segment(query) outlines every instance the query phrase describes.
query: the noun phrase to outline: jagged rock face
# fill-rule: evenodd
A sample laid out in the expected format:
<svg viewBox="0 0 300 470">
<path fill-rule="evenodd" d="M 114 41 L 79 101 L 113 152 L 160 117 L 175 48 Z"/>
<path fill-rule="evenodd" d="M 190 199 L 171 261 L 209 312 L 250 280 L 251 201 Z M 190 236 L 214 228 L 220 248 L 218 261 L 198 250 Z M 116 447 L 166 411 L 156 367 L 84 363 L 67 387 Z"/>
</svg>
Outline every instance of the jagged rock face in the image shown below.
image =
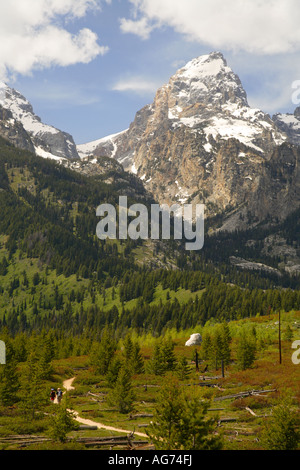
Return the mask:
<svg viewBox="0 0 300 470">
<path fill-rule="evenodd" d="M 0 82 L 0 105 L 6 110 L 11 112 L 14 123 L 18 123 L 19 127 L 22 127 L 30 138 L 31 142 L 30 150 L 40 156 L 59 160 L 62 159 L 79 159 L 77 149 L 72 136 L 53 127 L 42 123 L 40 118 L 34 112 L 32 106 L 25 97 L 15 90 Z M 0 135 L 7 138 L 17 145 L 18 141 L 11 139 L 9 133 Z"/>
<path fill-rule="evenodd" d="M 228 212 L 225 222 L 221 228 L 228 230 L 243 229 L 247 229 L 263 221 L 273 223 L 279 222 L 283 220 L 300 205 L 300 173 L 299 169 L 300 157 L 300 148 L 288 143 L 286 143 L 274 148 L 267 156 L 260 157 L 252 155 L 248 161 L 243 156 L 246 165 L 242 175 L 237 176 L 232 172 L 227 170 L 228 180 L 232 182 L 236 189 L 235 195 L 233 187 L 229 188 L 233 191 L 233 196 L 236 202 L 232 210 Z M 243 179 L 247 180 L 247 183 L 239 187 Z M 243 175 L 249 173 L 248 177 Z"/>
<path fill-rule="evenodd" d="M 279 129 L 286 133 L 288 137 L 289 141 L 297 145 L 300 145 L 300 107 L 297 107 L 293 114 L 284 114 L 278 113 L 273 116 L 273 119 Z"/>
<path fill-rule="evenodd" d="M 299 196 L 299 151 L 288 144 L 288 136 L 285 130 L 274 122 L 269 115 L 249 107 L 246 94 L 239 79 L 230 68 L 221 53 L 214 53 L 192 60 L 175 74 L 168 83 L 158 90 L 153 103 L 139 111 L 128 130 L 96 142 L 93 147 L 87 144 L 84 149 L 88 153 L 110 156 L 117 159 L 125 168 L 137 174 L 159 203 L 205 203 L 207 215 L 227 214 L 227 220 L 223 227 L 227 229 L 246 228 L 266 218 L 281 218 L 286 216 L 287 212 L 297 207 Z M 281 175 L 277 175 L 276 166 L 280 166 Z"/>
<path fill-rule="evenodd" d="M 23 127 L 21 123 L 20 123 L 14 119 L 12 113 L 8 110 L 7 110 L 0 106 L 0 135 L 17 147 L 21 149 L 30 151 L 34 153 L 34 147 L 29 136 Z"/>
</svg>

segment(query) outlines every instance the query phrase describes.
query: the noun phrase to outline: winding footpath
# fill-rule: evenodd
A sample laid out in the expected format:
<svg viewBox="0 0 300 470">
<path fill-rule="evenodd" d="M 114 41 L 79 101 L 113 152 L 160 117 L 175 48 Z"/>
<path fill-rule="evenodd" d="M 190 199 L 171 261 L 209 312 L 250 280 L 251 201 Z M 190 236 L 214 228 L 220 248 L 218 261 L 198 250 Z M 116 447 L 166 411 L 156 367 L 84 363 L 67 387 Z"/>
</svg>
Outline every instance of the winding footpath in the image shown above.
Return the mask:
<svg viewBox="0 0 300 470">
<path fill-rule="evenodd" d="M 76 421 L 82 424 L 90 426 L 95 426 L 99 429 L 105 429 L 111 431 L 112 431 L 123 433 L 130 434 L 133 432 L 131 431 L 113 427 L 109 426 L 96 422 L 86 419 L 81 418 L 77 412 L 73 410 L 70 410 L 74 413 Z M 70 391 L 75 389 L 72 385 L 75 379 L 75 377 L 72 378 L 65 381 L 64 380 L 63 386 L 66 391 Z M 149 437 L 146 434 L 134 431 L 134 435 L 147 438 Z"/>
</svg>

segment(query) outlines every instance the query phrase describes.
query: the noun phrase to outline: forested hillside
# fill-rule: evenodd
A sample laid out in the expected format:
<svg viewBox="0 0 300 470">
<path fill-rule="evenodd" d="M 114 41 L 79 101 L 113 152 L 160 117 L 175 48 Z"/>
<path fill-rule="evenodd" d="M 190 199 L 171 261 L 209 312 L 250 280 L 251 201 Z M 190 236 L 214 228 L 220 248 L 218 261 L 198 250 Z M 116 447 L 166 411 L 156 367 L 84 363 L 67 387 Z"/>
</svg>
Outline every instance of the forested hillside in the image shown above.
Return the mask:
<svg viewBox="0 0 300 470">
<path fill-rule="evenodd" d="M 19 332 L 40 331 L 45 328 L 80 335 L 84 334 L 99 335 L 106 324 L 110 324 L 120 336 L 129 329 L 136 329 L 140 332 L 160 335 L 169 328 L 184 329 L 204 323 L 212 317 L 220 321 L 261 315 L 280 309 L 287 310 L 300 309 L 299 277 L 283 273 L 244 271 L 230 264 L 229 258 L 234 254 L 275 266 L 279 260 L 269 255 L 261 256 L 260 240 L 270 232 L 270 228 L 260 228 L 250 233 L 218 234 L 206 236 L 204 249 L 197 253 L 189 252 L 173 241 L 156 243 L 137 241 L 100 241 L 96 236 L 96 207 L 105 202 L 117 205 L 120 194 L 129 195 L 129 202 L 150 200 L 139 180 L 132 175 L 120 175 L 123 184 L 105 183 L 105 178 L 83 176 L 56 163 L 17 149 L 2 139 L 0 145 L 0 324 L 13 335 Z M 291 242 L 298 242 L 299 223 L 290 218 L 281 229 Z M 255 241 L 249 247 L 246 242 L 250 236 Z"/>
<path fill-rule="evenodd" d="M 170 402 L 164 398 L 161 405 L 158 390 L 163 394 L 165 380 L 174 393 L 187 391 L 173 407 L 186 415 L 187 422 L 197 416 L 196 424 L 187 428 L 190 437 L 202 423 L 201 407 L 186 408 L 191 394 L 201 400 L 214 397 L 216 389 L 220 395 L 215 400 L 223 399 L 234 390 L 236 397 L 243 396 L 245 387 L 276 397 L 287 388 L 296 396 L 298 366 L 291 362 L 291 340 L 297 338 L 300 304 L 299 277 L 278 268 L 281 260 L 271 250 L 263 253 L 261 241 L 273 232 L 270 227 L 259 227 L 253 232 L 207 235 L 215 221 L 207 221 L 205 247 L 199 253 L 188 252 L 177 241 L 99 241 L 96 235 L 96 207 L 106 201 L 117 206 L 119 195 L 129 195 L 129 203 L 137 201 L 149 204 L 151 199 L 135 176 L 118 174 L 118 168 L 109 169 L 107 176 L 84 176 L 53 162 L 32 155 L 0 140 L 0 339 L 6 347 L 6 364 L 0 366 L 0 448 L 30 448 L 65 449 L 105 448 L 116 445 L 123 449 L 128 444 L 119 435 L 118 429 L 108 436 L 106 431 L 81 430 L 68 414 L 67 403 L 80 414 L 121 428 L 121 434 L 130 429 L 134 435 L 136 423 L 150 431 L 150 439 L 141 441 L 151 447 L 156 432 L 144 419 L 162 415 L 160 407 Z M 222 445 L 226 449 L 242 448 L 249 449 L 263 448 L 264 444 L 254 436 L 263 436 L 262 427 L 266 423 L 252 409 L 263 406 L 264 413 L 271 411 L 268 397 L 262 404 L 250 397 L 247 403 L 251 405 L 252 421 L 236 399 L 233 405 L 222 406 L 222 415 L 207 432 L 209 436 L 226 437 Z M 49 401 L 50 387 L 64 387 L 65 379 L 76 376 L 76 394 L 69 396 L 65 389 L 65 400 L 58 408 Z M 285 224 L 276 228 L 297 249 L 299 223 L 290 217 Z M 200 369 L 195 369 L 196 349 L 185 348 L 185 342 L 193 331 L 204 335 L 199 354 Z M 284 368 L 276 362 L 279 312 L 284 312 L 281 317 L 284 339 Z M 230 262 L 232 256 L 264 263 L 265 269 L 245 269 Z M 226 370 L 225 379 L 217 376 L 218 384 L 211 383 L 222 360 Z M 183 448 L 202 449 L 204 444 L 188 438 Z M 235 442 L 239 427 L 243 427 L 244 437 Z M 297 446 L 296 425 L 291 421 L 295 437 L 293 447 Z M 170 449 L 177 445 L 167 441 L 165 448 Z M 294 416 L 294 404 L 288 416 Z"/>
</svg>

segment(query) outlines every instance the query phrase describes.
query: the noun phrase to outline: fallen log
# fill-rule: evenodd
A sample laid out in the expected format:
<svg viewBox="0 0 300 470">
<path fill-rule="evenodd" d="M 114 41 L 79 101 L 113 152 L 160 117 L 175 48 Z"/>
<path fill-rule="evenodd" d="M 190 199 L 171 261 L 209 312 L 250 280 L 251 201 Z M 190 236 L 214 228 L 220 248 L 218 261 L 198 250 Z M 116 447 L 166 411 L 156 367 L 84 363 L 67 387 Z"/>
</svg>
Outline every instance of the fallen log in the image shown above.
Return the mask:
<svg viewBox="0 0 300 470">
<path fill-rule="evenodd" d="M 128 435 L 120 436 L 122 435 L 118 436 L 113 436 L 95 437 L 80 437 L 76 438 L 76 442 L 84 443 L 86 442 L 95 441 L 99 442 L 106 441 L 112 441 L 110 442 L 116 441 L 116 440 L 125 442 L 128 441 Z"/>
<path fill-rule="evenodd" d="M 236 422 L 237 420 L 237 418 L 233 418 L 227 417 L 229 418 L 224 417 L 226 418 L 220 418 L 218 421 L 219 425 L 220 423 L 231 422 Z"/>
<path fill-rule="evenodd" d="M 188 387 L 192 386 L 209 387 L 215 387 L 219 386 L 215 383 L 211 383 L 207 382 L 205 384 L 205 380 L 204 382 L 195 383 L 191 384 L 183 384 L 183 386 L 187 386 Z"/>
<path fill-rule="evenodd" d="M 148 417 L 153 417 L 153 414 L 143 413 L 140 414 L 132 415 L 129 416 L 129 420 Z"/>
<path fill-rule="evenodd" d="M 107 395 L 107 392 L 102 392 L 98 394 L 93 393 L 89 391 L 88 390 L 87 395 L 93 396 L 99 398 L 103 396 L 103 395 Z"/>
<path fill-rule="evenodd" d="M 0 437 L 0 439 L 1 441 L 6 440 L 12 440 L 10 441 L 17 440 L 24 440 L 41 439 L 47 439 L 40 436 L 30 435 L 8 435 L 10 436 L 6 436 Z"/>
<path fill-rule="evenodd" d="M 211 380 L 218 380 L 224 377 L 220 376 L 199 376 L 199 380 L 204 380 L 202 381 Z"/>
<path fill-rule="evenodd" d="M 277 391 L 275 390 L 277 389 L 273 389 L 271 390 L 265 390 L 261 391 L 257 390 L 253 390 L 242 392 L 235 394 L 220 397 L 216 397 L 215 396 L 214 401 L 219 401 L 228 399 L 243 398 L 245 397 L 259 395 L 265 393 L 269 393 Z"/>
<path fill-rule="evenodd" d="M 93 447 L 98 446 L 96 447 L 105 446 L 109 446 L 111 447 L 129 445 L 139 445 L 148 444 L 148 441 L 112 441 L 105 441 L 101 442 L 97 441 L 91 441 L 84 444 L 87 447 Z"/>
<path fill-rule="evenodd" d="M 257 417 L 257 415 L 251 408 L 247 407 L 245 407 L 245 411 L 246 410 L 252 415 L 256 417 Z"/>
</svg>

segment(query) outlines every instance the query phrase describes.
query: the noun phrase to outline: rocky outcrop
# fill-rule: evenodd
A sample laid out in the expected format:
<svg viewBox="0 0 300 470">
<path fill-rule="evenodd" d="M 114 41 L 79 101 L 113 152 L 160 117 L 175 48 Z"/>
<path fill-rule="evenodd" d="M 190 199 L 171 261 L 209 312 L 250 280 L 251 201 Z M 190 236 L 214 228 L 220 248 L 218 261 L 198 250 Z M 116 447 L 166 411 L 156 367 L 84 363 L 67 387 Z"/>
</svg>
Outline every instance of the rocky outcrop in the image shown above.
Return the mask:
<svg viewBox="0 0 300 470">
<path fill-rule="evenodd" d="M 196 334 L 192 334 L 189 339 L 185 344 L 185 346 L 192 346 L 201 345 L 202 341 L 202 338 L 200 334 L 198 333 L 194 333 Z"/>
<path fill-rule="evenodd" d="M 29 136 L 20 122 L 16 121 L 13 117 L 12 113 L 8 110 L 0 106 L 0 135 L 7 140 L 17 147 L 21 149 L 31 151 L 29 152 L 34 152 L 34 147 L 31 140 Z"/>
<path fill-rule="evenodd" d="M 4 122 L 0 115 L 0 125 L 5 126 L 17 126 L 24 129 L 31 142 L 30 150 L 40 156 L 57 160 L 68 159 L 79 159 L 76 146 L 72 136 L 53 127 L 42 123 L 41 119 L 34 113 L 32 106 L 28 100 L 17 91 L 0 82 L 0 104 L 4 110 L 9 111 L 13 120 Z M 22 142 L 13 138 L 9 130 L 5 136 L 17 146 L 21 145 L 22 149 Z"/>
<path fill-rule="evenodd" d="M 276 124 L 278 128 L 288 136 L 288 140 L 296 145 L 300 145 L 300 107 L 295 109 L 294 114 L 286 114 L 278 113 L 273 116 L 273 120 Z"/>
</svg>

